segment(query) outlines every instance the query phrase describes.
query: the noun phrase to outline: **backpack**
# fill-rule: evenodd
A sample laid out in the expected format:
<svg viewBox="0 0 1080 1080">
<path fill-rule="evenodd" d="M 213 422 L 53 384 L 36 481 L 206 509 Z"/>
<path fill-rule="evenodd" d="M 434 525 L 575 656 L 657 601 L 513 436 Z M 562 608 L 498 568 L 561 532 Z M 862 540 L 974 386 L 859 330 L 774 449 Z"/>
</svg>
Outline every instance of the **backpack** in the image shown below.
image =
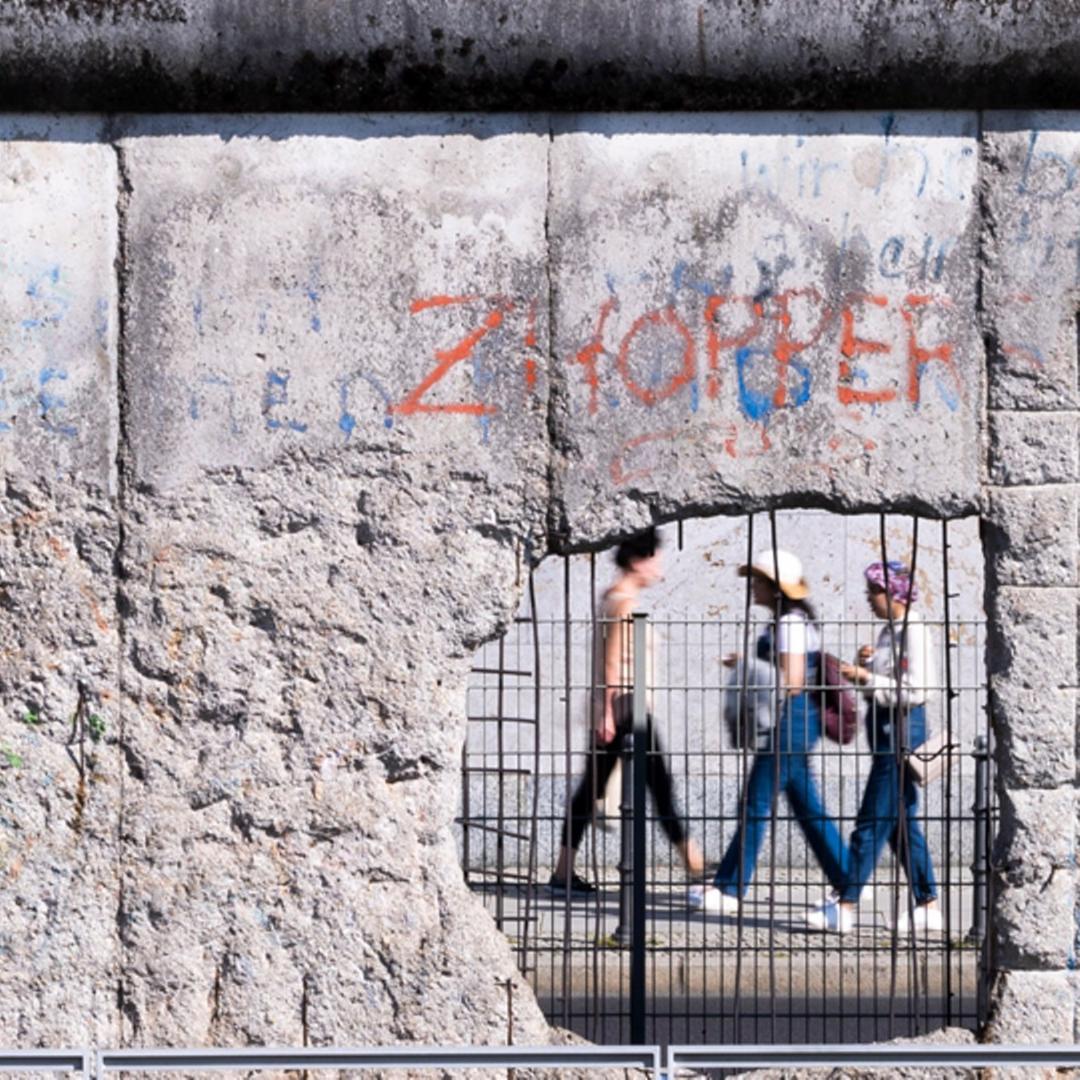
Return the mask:
<svg viewBox="0 0 1080 1080">
<path fill-rule="evenodd" d="M 826 737 L 837 743 L 846 744 L 853 740 L 857 732 L 859 711 L 857 696 L 839 670 L 841 662 L 835 655 L 822 651 L 819 667 L 819 683 L 823 730 Z"/>
<path fill-rule="evenodd" d="M 761 751 L 770 749 L 775 721 L 775 672 L 770 663 L 754 658 L 747 661 L 740 657 L 728 678 L 724 691 L 723 714 L 730 741 L 734 748 Z"/>
<path fill-rule="evenodd" d="M 858 728 L 859 706 L 857 695 L 840 671 L 841 661 L 833 654 L 821 650 L 817 671 L 818 679 L 816 687 L 807 687 L 820 691 L 819 703 L 821 707 L 823 732 L 827 738 L 841 744 L 850 743 L 855 737 Z M 760 660 L 772 661 L 771 639 L 764 633 L 757 642 L 757 655 Z M 819 640 L 823 636 L 818 628 Z"/>
</svg>

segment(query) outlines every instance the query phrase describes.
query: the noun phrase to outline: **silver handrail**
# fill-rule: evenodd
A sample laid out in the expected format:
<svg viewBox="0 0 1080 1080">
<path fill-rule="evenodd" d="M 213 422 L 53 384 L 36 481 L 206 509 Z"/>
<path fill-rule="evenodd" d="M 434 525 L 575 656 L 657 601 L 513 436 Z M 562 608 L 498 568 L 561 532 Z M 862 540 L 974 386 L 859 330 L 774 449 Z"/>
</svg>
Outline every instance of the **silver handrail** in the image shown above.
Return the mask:
<svg viewBox="0 0 1080 1080">
<path fill-rule="evenodd" d="M 604 1069 L 615 1067 L 643 1069 L 660 1080 L 660 1049 L 656 1046 L 579 1046 L 423 1046 L 322 1048 L 163 1049 L 100 1050 L 97 1055 L 97 1080 L 103 1080 L 109 1071 L 146 1071 L 268 1069 L 312 1070 L 323 1068 L 367 1070 L 371 1069 L 435 1067 L 550 1068 Z"/>
<path fill-rule="evenodd" d="M 1080 1045 L 1070 1044 L 1025 1045 L 987 1044 L 938 1045 L 933 1044 L 834 1044 L 777 1046 L 751 1045 L 669 1046 L 666 1061 L 666 1075 L 675 1078 L 678 1069 L 783 1067 L 794 1068 L 850 1066 L 879 1067 L 911 1066 L 923 1068 L 962 1067 L 980 1068 L 1029 1066 L 1062 1067 L 1080 1067 Z"/>
<path fill-rule="evenodd" d="M 10 1050 L 0 1049 L 0 1072 L 26 1072 L 30 1071 L 71 1072 L 80 1073 L 85 1080 L 90 1079 L 90 1063 L 92 1056 L 89 1051 L 72 1049 L 40 1050 Z"/>
</svg>

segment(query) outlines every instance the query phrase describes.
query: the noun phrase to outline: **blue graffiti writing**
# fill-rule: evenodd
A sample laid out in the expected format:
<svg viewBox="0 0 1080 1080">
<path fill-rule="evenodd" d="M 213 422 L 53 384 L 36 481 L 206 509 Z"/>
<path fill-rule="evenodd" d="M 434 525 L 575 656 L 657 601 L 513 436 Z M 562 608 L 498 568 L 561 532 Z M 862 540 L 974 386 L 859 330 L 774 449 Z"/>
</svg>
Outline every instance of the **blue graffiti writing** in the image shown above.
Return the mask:
<svg viewBox="0 0 1080 1080">
<path fill-rule="evenodd" d="M 55 414 L 67 405 L 66 400 L 45 389 L 53 381 L 66 381 L 68 377 L 66 370 L 46 368 L 40 371 L 38 401 L 41 418 L 47 430 L 68 438 L 74 437 L 77 433 L 77 427 L 59 421 Z"/>
<path fill-rule="evenodd" d="M 262 410 L 268 430 L 285 429 L 300 433 L 307 432 L 308 425 L 292 419 L 280 419 L 270 415 L 272 409 L 289 404 L 288 383 L 291 375 L 287 372 L 273 370 L 267 373 L 266 386 L 264 392 Z"/>
</svg>

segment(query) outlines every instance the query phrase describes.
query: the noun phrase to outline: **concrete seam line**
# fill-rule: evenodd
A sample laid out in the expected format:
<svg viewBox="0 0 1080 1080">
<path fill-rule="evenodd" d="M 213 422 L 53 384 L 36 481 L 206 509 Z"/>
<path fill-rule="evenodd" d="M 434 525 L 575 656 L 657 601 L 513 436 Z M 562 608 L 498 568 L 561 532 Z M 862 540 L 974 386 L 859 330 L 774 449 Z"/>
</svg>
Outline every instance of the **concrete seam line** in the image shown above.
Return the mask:
<svg viewBox="0 0 1080 1080">
<path fill-rule="evenodd" d="M 115 381 L 117 430 L 115 468 L 116 483 L 115 502 L 118 523 L 117 546 L 113 563 L 113 581 L 117 627 L 117 651 L 118 751 L 122 758 L 119 775 L 116 941 L 117 953 L 116 1018 L 117 1030 L 121 1031 L 128 1010 L 125 979 L 127 970 L 123 927 L 126 917 L 124 845 L 118 841 L 123 832 L 128 791 L 127 774 L 130 768 L 123 690 L 127 643 L 127 607 L 122 597 L 123 563 L 127 541 L 125 520 L 130 472 L 130 444 L 128 426 L 127 315 L 128 295 L 127 284 L 130 271 L 128 241 L 128 211 L 132 188 L 127 159 L 119 131 L 112 127 L 110 118 L 109 144 L 115 153 L 117 174 L 115 291 L 117 308 L 116 373 Z"/>
</svg>

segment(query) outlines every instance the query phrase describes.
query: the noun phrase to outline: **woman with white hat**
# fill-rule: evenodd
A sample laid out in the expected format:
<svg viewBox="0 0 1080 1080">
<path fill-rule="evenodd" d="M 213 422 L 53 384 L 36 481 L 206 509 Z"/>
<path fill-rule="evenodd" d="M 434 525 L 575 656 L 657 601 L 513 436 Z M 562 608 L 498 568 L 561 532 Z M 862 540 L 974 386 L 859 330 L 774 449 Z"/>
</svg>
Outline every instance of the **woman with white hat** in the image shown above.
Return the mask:
<svg viewBox="0 0 1080 1080">
<path fill-rule="evenodd" d="M 710 887 L 690 889 L 690 905 L 708 912 L 734 914 L 752 878 L 778 791 L 783 791 L 808 842 L 834 889 L 840 889 L 846 881 L 847 852 L 835 822 L 827 815 L 809 763 L 809 754 L 821 736 L 821 715 L 815 695 L 806 691 L 816 684 L 822 646 L 800 559 L 789 551 L 771 549 L 757 553 L 751 565 L 740 567 L 739 576 L 750 576 L 753 602 L 775 613 L 775 620 L 757 641 L 757 656 L 777 665 L 782 700 L 778 725 L 768 748 L 756 752 L 744 792 L 745 812 Z M 738 658 L 733 655 L 724 658 L 725 665 L 734 665 Z"/>
</svg>

